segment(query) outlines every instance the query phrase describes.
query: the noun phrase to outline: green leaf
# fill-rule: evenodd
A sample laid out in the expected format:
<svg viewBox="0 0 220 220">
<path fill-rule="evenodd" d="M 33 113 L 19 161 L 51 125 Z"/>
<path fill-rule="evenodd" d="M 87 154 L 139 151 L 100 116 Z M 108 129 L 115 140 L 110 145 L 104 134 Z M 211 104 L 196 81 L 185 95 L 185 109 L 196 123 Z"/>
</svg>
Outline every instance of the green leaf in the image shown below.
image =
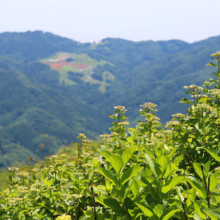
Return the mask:
<svg viewBox="0 0 220 220">
<path fill-rule="evenodd" d="M 125 198 L 124 203 L 124 208 L 125 206 L 126 210 L 131 209 L 133 210 L 135 207 L 135 203 L 129 198 Z"/>
<path fill-rule="evenodd" d="M 128 119 L 128 117 L 124 115 L 121 115 L 120 117 L 120 121 L 126 119 Z"/>
<path fill-rule="evenodd" d="M 139 203 L 135 202 L 136 205 L 143 211 L 145 215 L 149 217 L 153 216 L 153 212 L 147 207 L 142 203 Z"/>
<path fill-rule="evenodd" d="M 151 160 L 155 160 L 155 152 L 147 147 L 146 146 L 145 151 L 147 154 L 151 159 Z"/>
<path fill-rule="evenodd" d="M 216 150 L 208 149 L 205 148 L 205 149 L 213 158 L 219 162 L 220 162 L 220 157 L 218 156 L 218 152 Z"/>
<path fill-rule="evenodd" d="M 210 194 L 208 195 L 215 197 L 220 197 L 220 192 L 210 192 Z"/>
<path fill-rule="evenodd" d="M 197 213 L 194 214 L 194 219 L 197 220 L 203 220 L 205 219 L 201 218 L 199 214 Z"/>
<path fill-rule="evenodd" d="M 210 176 L 210 189 L 209 187 L 210 192 L 214 189 L 217 183 L 217 181 L 215 181 L 219 178 L 219 174 L 217 173 L 216 173 Z"/>
<path fill-rule="evenodd" d="M 153 210 L 155 215 L 160 218 L 162 215 L 164 210 L 163 205 L 159 204 L 155 206 Z"/>
<path fill-rule="evenodd" d="M 108 151 L 104 149 L 99 149 L 98 152 L 105 158 L 110 162 L 112 157 L 112 154 Z"/>
<path fill-rule="evenodd" d="M 106 196 L 101 196 L 103 197 L 98 197 L 97 196 L 96 201 L 103 205 L 108 207 L 112 209 L 112 211 L 116 213 L 117 215 L 124 216 L 128 214 L 120 205 L 120 203 L 115 199 L 110 198 Z"/>
<path fill-rule="evenodd" d="M 204 165 L 203 169 L 204 167 L 204 173 L 206 177 L 208 176 L 210 169 L 211 165 L 211 161 L 210 160 Z"/>
<path fill-rule="evenodd" d="M 220 213 L 216 211 L 205 208 L 203 208 L 202 211 L 212 219 L 210 220 L 219 220 L 220 218 Z"/>
<path fill-rule="evenodd" d="M 184 202 L 184 198 L 182 194 L 181 195 L 180 187 L 177 187 L 176 192 L 177 190 L 177 194 L 182 204 Z"/>
<path fill-rule="evenodd" d="M 172 189 L 177 185 L 180 183 L 185 181 L 185 176 L 177 176 L 175 177 L 174 177 L 165 182 L 165 183 L 162 188 L 161 191 L 162 193 L 166 193 Z"/>
<path fill-rule="evenodd" d="M 187 206 L 190 206 L 190 204 L 194 203 L 196 198 L 196 191 L 193 187 L 192 189 L 188 190 L 189 194 L 186 202 Z"/>
<path fill-rule="evenodd" d="M 194 204 L 193 202 L 193 204 L 195 211 L 200 218 L 205 219 L 206 219 L 206 215 L 201 211 L 201 209 L 200 205 L 195 202 Z"/>
<path fill-rule="evenodd" d="M 133 145 L 131 146 L 130 147 L 125 150 L 127 151 L 124 151 L 122 155 L 122 159 L 125 165 L 132 156 L 137 146 Z"/>
<path fill-rule="evenodd" d="M 126 183 L 127 181 L 133 177 L 138 175 L 139 171 L 143 169 L 143 167 L 140 167 L 136 166 L 131 168 L 130 168 L 124 172 L 120 180 L 122 185 Z"/>
<path fill-rule="evenodd" d="M 186 176 L 188 177 L 185 177 L 187 182 L 188 182 L 195 188 L 198 193 L 198 195 L 204 199 L 206 199 L 207 195 L 207 194 L 204 184 L 201 182 L 196 178 L 191 176 Z"/>
<path fill-rule="evenodd" d="M 169 212 L 169 213 L 164 216 L 162 220 L 168 220 L 172 217 L 173 217 L 176 212 L 180 212 L 182 210 L 178 209 L 175 209 L 177 210 L 173 210 Z"/>
<path fill-rule="evenodd" d="M 170 160 L 173 158 L 176 153 L 177 149 L 176 147 L 174 150 L 173 148 L 173 150 L 169 152 L 170 153 L 165 156 L 167 156 L 171 159 Z"/>
<path fill-rule="evenodd" d="M 199 97 L 198 103 L 205 102 L 210 99 L 207 97 L 201 97 L 200 99 Z"/>
<path fill-rule="evenodd" d="M 184 103 L 193 105 L 193 103 L 189 100 L 185 98 L 182 98 L 180 102 L 180 103 Z"/>
<path fill-rule="evenodd" d="M 179 163 L 183 160 L 184 156 L 182 155 L 177 157 L 176 157 L 174 161 L 173 162 L 171 168 L 172 166 L 172 171 L 176 169 L 179 165 Z"/>
<path fill-rule="evenodd" d="M 159 169 L 161 173 L 161 177 L 163 176 L 166 170 L 169 163 L 169 158 L 167 156 L 163 155 L 162 155 L 158 157 L 157 157 L 155 161 L 156 162 L 155 170 L 157 171 L 157 170 L 156 168 L 160 168 Z M 159 177 L 159 173 L 157 172 L 157 173 Z"/>
<path fill-rule="evenodd" d="M 112 119 L 118 120 L 117 116 L 115 115 L 111 115 L 107 117 L 112 118 L 114 118 Z"/>
<path fill-rule="evenodd" d="M 217 65 L 211 62 L 208 62 L 210 63 L 206 64 L 206 66 L 213 66 L 217 68 Z"/>
<path fill-rule="evenodd" d="M 158 176 L 155 169 L 155 165 L 153 161 L 151 159 L 147 153 L 145 153 L 145 157 L 147 161 L 149 166 L 150 166 L 150 168 L 155 176 L 158 178 Z"/>
<path fill-rule="evenodd" d="M 98 173 L 99 172 L 107 178 L 113 181 L 116 186 L 117 184 L 117 180 L 114 174 L 110 171 L 104 168 L 99 167 L 98 169 Z"/>
<path fill-rule="evenodd" d="M 55 181 L 55 179 L 48 180 L 48 181 L 42 178 L 41 180 L 45 183 L 47 187 L 48 187 L 52 186 Z"/>
<path fill-rule="evenodd" d="M 121 170 L 123 165 L 124 165 L 122 158 L 118 155 L 113 155 L 113 156 L 110 161 L 110 162 L 112 166 L 118 174 L 119 174 Z"/>
<path fill-rule="evenodd" d="M 193 163 L 193 166 L 195 171 L 200 178 L 202 181 L 203 179 L 203 174 L 201 168 L 201 164 L 195 163 Z"/>
<path fill-rule="evenodd" d="M 139 192 L 140 187 L 139 187 L 138 183 L 134 177 L 131 187 L 130 188 L 130 189 L 132 192 L 135 198 L 136 198 L 136 197 Z"/>
</svg>

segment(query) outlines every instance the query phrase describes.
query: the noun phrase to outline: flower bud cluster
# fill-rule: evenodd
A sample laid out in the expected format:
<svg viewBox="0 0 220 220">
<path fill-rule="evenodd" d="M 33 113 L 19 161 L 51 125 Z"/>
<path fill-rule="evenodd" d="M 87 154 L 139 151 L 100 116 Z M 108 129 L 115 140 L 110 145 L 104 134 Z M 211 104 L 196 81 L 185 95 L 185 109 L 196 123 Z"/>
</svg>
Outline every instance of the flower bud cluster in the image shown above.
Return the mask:
<svg viewBox="0 0 220 220">
<path fill-rule="evenodd" d="M 172 127 L 176 126 L 180 124 L 179 121 L 170 121 L 166 123 L 166 127 L 174 128 Z"/>
<path fill-rule="evenodd" d="M 127 111 L 124 106 L 118 105 L 120 106 L 114 106 L 115 109 L 120 111 L 123 112 Z"/>
<path fill-rule="evenodd" d="M 195 85 L 192 85 L 188 86 L 184 86 L 184 88 L 189 90 L 196 91 L 204 89 L 203 88 Z"/>
<path fill-rule="evenodd" d="M 212 89 L 211 92 L 213 96 L 219 97 L 220 95 L 220 89 Z"/>
</svg>

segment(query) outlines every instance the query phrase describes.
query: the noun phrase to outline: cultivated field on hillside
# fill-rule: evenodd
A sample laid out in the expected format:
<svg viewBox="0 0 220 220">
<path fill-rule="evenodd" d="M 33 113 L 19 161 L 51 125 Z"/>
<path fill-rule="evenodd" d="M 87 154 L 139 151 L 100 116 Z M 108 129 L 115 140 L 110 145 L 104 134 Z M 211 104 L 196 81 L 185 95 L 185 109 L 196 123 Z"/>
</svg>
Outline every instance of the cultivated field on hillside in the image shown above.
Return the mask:
<svg viewBox="0 0 220 220">
<path fill-rule="evenodd" d="M 99 89 L 103 94 L 105 91 L 107 86 L 112 85 L 109 83 L 105 81 L 110 80 L 114 80 L 115 76 L 111 73 L 108 71 L 103 71 L 102 76 L 103 80 L 98 80 L 94 78 L 92 76 L 98 66 L 102 66 L 107 64 L 112 65 L 112 64 L 104 60 L 97 61 L 86 54 L 82 54 L 68 53 L 61 52 L 57 53 L 53 56 L 40 60 L 40 62 L 50 66 L 50 68 L 55 70 L 59 72 L 60 74 L 60 83 L 67 85 L 73 85 L 80 82 L 78 81 L 80 80 L 74 80 L 69 77 L 69 72 L 73 72 L 76 73 L 76 77 L 78 74 L 78 78 L 85 83 L 89 82 L 91 84 L 100 84 Z"/>
</svg>

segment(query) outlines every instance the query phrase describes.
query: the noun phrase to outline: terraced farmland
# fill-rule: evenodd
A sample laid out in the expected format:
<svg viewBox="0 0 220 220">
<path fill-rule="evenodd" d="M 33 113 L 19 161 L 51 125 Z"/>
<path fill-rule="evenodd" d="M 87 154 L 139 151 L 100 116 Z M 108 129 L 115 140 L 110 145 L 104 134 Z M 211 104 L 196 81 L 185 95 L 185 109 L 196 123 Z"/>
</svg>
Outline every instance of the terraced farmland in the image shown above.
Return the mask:
<svg viewBox="0 0 220 220">
<path fill-rule="evenodd" d="M 82 82 L 86 83 L 88 82 L 91 84 L 100 84 L 99 88 L 100 92 L 104 93 L 106 89 L 106 86 L 110 85 L 109 80 L 113 81 L 115 77 L 113 74 L 108 71 L 103 71 L 102 76 L 103 80 L 99 80 L 92 77 L 95 72 L 95 70 L 98 66 L 102 66 L 107 64 L 110 65 L 114 65 L 104 60 L 102 60 L 98 61 L 90 57 L 86 54 L 82 54 L 68 53 L 59 52 L 54 55 L 55 56 L 50 57 L 40 60 L 40 62 L 50 66 L 50 68 L 55 70 L 59 72 L 60 74 L 60 83 L 67 85 L 73 85 L 82 81 Z M 75 80 L 69 76 L 71 73 L 75 73 L 75 74 L 79 79 L 80 80 Z"/>
</svg>

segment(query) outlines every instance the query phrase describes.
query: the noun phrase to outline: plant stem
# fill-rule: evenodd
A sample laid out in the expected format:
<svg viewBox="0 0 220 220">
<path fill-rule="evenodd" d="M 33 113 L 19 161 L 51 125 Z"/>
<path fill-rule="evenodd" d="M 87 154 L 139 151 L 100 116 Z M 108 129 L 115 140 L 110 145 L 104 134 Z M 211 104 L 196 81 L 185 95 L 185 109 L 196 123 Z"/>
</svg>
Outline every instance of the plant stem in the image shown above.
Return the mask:
<svg viewBox="0 0 220 220">
<path fill-rule="evenodd" d="M 103 175 L 103 181 L 105 187 L 106 185 L 105 177 Z M 104 164 L 102 164 L 102 168 L 104 168 Z"/>
<path fill-rule="evenodd" d="M 182 202 L 182 206 L 184 211 L 185 219 L 188 220 L 187 212 L 186 211 L 185 202 Z"/>
<path fill-rule="evenodd" d="M 207 194 L 207 199 L 209 210 L 211 208 L 210 203 L 209 190 L 208 186 L 207 185 L 206 178 L 204 172 L 203 165 L 201 165 L 201 169 L 203 174 L 203 177 L 204 181 Z"/>
<path fill-rule="evenodd" d="M 93 188 L 92 186 L 91 188 L 93 201 L 94 213 L 94 219 L 97 220 L 96 210 L 95 201 Z"/>
<path fill-rule="evenodd" d="M 193 172 L 194 172 L 195 177 L 196 177 L 196 173 L 192 164 L 192 162 L 191 164 L 187 157 L 187 154 L 185 154 L 184 157 L 187 161 L 189 166 L 191 167 Z"/>
</svg>

